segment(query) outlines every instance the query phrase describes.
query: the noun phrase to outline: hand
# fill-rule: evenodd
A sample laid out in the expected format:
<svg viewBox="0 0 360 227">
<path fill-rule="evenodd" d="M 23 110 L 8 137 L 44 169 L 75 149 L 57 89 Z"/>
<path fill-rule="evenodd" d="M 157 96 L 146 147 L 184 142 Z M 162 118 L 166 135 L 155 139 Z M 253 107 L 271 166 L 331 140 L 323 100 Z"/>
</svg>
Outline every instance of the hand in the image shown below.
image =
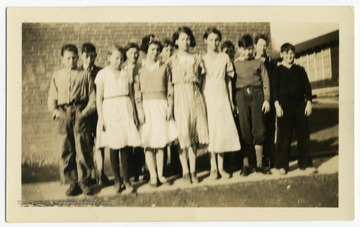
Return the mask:
<svg viewBox="0 0 360 227">
<path fill-rule="evenodd" d="M 166 112 L 166 120 L 168 121 L 173 120 L 173 111 L 171 107 L 169 105 Z"/>
<path fill-rule="evenodd" d="M 283 117 L 284 113 L 283 114 L 283 110 L 278 101 L 276 101 L 275 104 L 276 116 L 279 118 Z"/>
<path fill-rule="evenodd" d="M 138 121 L 139 125 L 144 124 L 145 120 L 145 116 L 143 112 L 144 111 L 138 111 L 138 119 L 139 123 Z"/>
<path fill-rule="evenodd" d="M 312 105 L 311 101 L 307 101 L 307 103 L 305 109 L 305 116 L 310 116 L 312 113 Z"/>
<path fill-rule="evenodd" d="M 265 100 L 263 103 L 262 107 L 262 111 L 265 113 L 269 112 L 270 110 L 270 105 L 269 101 Z"/>
<path fill-rule="evenodd" d="M 98 120 L 98 121 L 100 125 L 101 130 L 104 132 L 106 131 L 106 126 L 105 122 L 101 119 Z"/>
<path fill-rule="evenodd" d="M 61 118 L 63 115 L 62 111 L 61 111 L 57 109 L 56 108 L 53 112 L 52 116 L 53 120 Z"/>
</svg>

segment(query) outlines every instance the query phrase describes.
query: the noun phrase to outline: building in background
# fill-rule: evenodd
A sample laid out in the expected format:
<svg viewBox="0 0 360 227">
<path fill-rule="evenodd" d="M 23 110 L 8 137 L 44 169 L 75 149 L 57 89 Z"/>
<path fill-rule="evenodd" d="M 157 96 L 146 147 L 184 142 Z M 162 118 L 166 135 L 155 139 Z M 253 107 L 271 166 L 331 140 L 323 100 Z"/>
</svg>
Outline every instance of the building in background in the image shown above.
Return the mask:
<svg viewBox="0 0 360 227">
<path fill-rule="evenodd" d="M 300 43 L 296 45 L 296 58 L 295 62 L 305 68 L 308 74 L 309 79 L 312 85 L 312 88 L 319 88 L 330 87 L 339 85 L 339 30 L 337 30 L 310 40 Z"/>
</svg>

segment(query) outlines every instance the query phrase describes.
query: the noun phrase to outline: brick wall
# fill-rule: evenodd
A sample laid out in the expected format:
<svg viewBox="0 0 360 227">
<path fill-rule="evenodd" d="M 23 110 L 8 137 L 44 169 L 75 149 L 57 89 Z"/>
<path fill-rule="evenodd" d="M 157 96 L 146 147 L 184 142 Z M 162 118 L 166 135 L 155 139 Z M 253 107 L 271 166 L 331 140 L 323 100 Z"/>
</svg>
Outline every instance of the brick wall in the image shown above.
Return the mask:
<svg viewBox="0 0 360 227">
<path fill-rule="evenodd" d="M 162 38 L 171 38 L 174 31 L 180 26 L 184 25 L 184 23 L 24 23 L 22 26 L 22 156 L 23 162 L 37 163 L 57 165 L 58 156 L 56 134 L 56 124 L 51 120 L 51 116 L 47 110 L 47 95 L 53 71 L 61 67 L 60 54 L 60 48 L 65 43 L 73 43 L 80 47 L 83 42 L 91 42 L 97 47 L 98 55 L 96 62 L 97 65 L 104 66 L 107 48 L 113 43 L 117 43 L 124 46 L 130 40 L 140 42 L 141 38 L 146 34 L 153 33 Z M 186 23 L 193 31 L 196 37 L 197 45 L 194 51 L 205 51 L 205 45 L 201 37 L 208 26 L 215 26 L 220 29 L 223 35 L 223 40 L 231 40 L 236 44 L 237 40 L 243 35 L 247 33 L 254 35 L 261 33 L 270 34 L 270 23 Z"/>
</svg>

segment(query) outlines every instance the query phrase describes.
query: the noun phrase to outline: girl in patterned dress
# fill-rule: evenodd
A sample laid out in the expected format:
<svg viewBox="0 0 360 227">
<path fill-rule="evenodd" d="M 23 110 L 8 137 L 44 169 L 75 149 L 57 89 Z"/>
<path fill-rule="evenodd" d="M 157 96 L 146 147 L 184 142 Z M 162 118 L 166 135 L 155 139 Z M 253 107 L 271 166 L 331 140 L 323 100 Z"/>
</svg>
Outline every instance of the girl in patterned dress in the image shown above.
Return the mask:
<svg viewBox="0 0 360 227">
<path fill-rule="evenodd" d="M 126 189 L 127 192 L 132 192 L 133 189 L 130 183 L 128 173 L 128 153 L 132 151 L 131 147 L 135 147 L 140 145 L 140 137 L 135 125 L 134 114 L 134 107 L 132 87 L 132 77 L 123 70 L 119 70 L 124 57 L 121 47 L 114 45 L 108 52 L 107 58 L 109 65 L 100 71 L 95 79 L 95 83 L 97 88 L 96 99 L 97 110 L 99 118 L 97 128 L 98 132 L 97 143 L 100 147 L 108 146 L 110 149 L 110 159 L 113 172 L 115 179 L 115 188 L 118 193 Z M 120 166 L 123 173 L 123 179 L 120 175 Z M 121 164 L 118 162 L 121 154 Z"/>
<path fill-rule="evenodd" d="M 201 79 L 205 72 L 200 55 L 189 53 L 191 47 L 195 47 L 196 43 L 195 38 L 190 28 L 184 26 L 179 28 L 173 35 L 173 41 L 178 51 L 169 59 L 169 64 L 172 74 L 172 81 L 174 85 L 174 115 L 179 137 L 180 148 L 179 153 L 180 161 L 182 166 L 183 180 L 189 183 L 198 183 L 198 179 L 196 175 L 196 156 L 198 145 L 207 145 L 209 141 L 208 129 L 206 115 L 205 105 L 203 97 L 201 93 Z M 188 159 L 189 159 L 191 175 L 189 174 Z"/>
<path fill-rule="evenodd" d="M 145 149 L 145 160 L 150 173 L 150 186 L 156 187 L 159 179 L 160 183 L 166 183 L 167 181 L 163 174 L 164 164 L 164 148 L 170 143 L 177 139 L 177 132 L 173 116 L 173 86 L 171 83 L 171 75 L 167 64 L 160 62 L 158 58 L 162 47 L 161 43 L 155 36 L 147 35 L 142 40 L 141 50 L 147 55 L 143 65 L 135 79 L 134 87 L 135 89 L 135 98 L 140 126 L 140 132 L 142 145 Z"/>
<path fill-rule="evenodd" d="M 210 153 L 210 159 L 211 169 L 210 176 L 214 179 L 218 179 L 218 172 L 222 178 L 227 178 L 230 176 L 224 169 L 223 165 L 225 152 L 240 150 L 240 143 L 233 115 L 234 108 L 232 92 L 231 80 L 234 76 L 234 70 L 233 65 L 228 55 L 219 51 L 219 44 L 221 40 L 221 32 L 216 28 L 208 28 L 203 37 L 207 47 L 207 52 L 203 57 L 206 73 L 204 84 L 204 95 L 206 104 L 210 139 L 208 150 Z"/>
</svg>

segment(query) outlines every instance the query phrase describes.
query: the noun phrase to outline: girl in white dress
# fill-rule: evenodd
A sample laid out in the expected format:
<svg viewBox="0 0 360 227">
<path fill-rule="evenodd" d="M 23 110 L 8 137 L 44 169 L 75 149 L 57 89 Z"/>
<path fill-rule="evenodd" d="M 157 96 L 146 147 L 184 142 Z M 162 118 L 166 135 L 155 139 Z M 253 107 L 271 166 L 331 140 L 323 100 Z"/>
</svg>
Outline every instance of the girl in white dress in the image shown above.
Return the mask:
<svg viewBox="0 0 360 227">
<path fill-rule="evenodd" d="M 207 113 L 210 139 L 208 149 L 210 153 L 211 172 L 210 173 L 211 178 L 218 179 L 219 175 L 224 178 L 228 178 L 230 175 L 224 170 L 223 161 L 225 152 L 236 151 L 240 150 L 240 143 L 233 115 L 234 108 L 232 92 L 231 80 L 234 76 L 234 70 L 233 65 L 228 55 L 219 51 L 219 45 L 222 37 L 220 31 L 215 28 L 208 28 L 203 37 L 207 47 L 207 52 L 203 57 L 203 59 L 206 71 L 204 87 L 204 94 Z"/>
<path fill-rule="evenodd" d="M 131 147 L 135 147 L 140 145 L 140 137 L 135 125 L 134 110 L 134 103 L 132 87 L 132 75 L 120 70 L 124 57 L 121 47 L 114 45 L 108 52 L 107 58 L 109 65 L 100 71 L 97 75 L 95 82 L 97 89 L 96 98 L 97 110 L 99 118 L 97 127 L 98 133 L 97 142 L 98 146 L 103 147 L 108 146 L 110 149 L 110 159 L 113 172 L 115 179 L 115 186 L 117 193 L 125 190 L 130 193 L 133 189 L 130 183 L 128 173 L 128 153 L 132 151 Z M 120 177 L 120 167 L 123 174 L 123 178 Z M 121 154 L 121 164 L 118 162 Z"/>
<path fill-rule="evenodd" d="M 135 79 L 134 87 L 135 89 L 135 97 L 138 116 L 140 124 L 140 132 L 142 145 L 145 149 L 145 160 L 150 173 L 150 186 L 157 187 L 158 179 L 162 183 L 166 183 L 167 179 L 163 176 L 164 162 L 164 148 L 173 141 L 177 139 L 177 132 L 173 116 L 173 86 L 171 83 L 171 75 L 167 64 L 160 62 L 158 58 L 161 51 L 162 45 L 160 41 L 153 35 L 147 35 L 142 40 L 141 50 L 147 55 L 143 65 Z"/>
</svg>

